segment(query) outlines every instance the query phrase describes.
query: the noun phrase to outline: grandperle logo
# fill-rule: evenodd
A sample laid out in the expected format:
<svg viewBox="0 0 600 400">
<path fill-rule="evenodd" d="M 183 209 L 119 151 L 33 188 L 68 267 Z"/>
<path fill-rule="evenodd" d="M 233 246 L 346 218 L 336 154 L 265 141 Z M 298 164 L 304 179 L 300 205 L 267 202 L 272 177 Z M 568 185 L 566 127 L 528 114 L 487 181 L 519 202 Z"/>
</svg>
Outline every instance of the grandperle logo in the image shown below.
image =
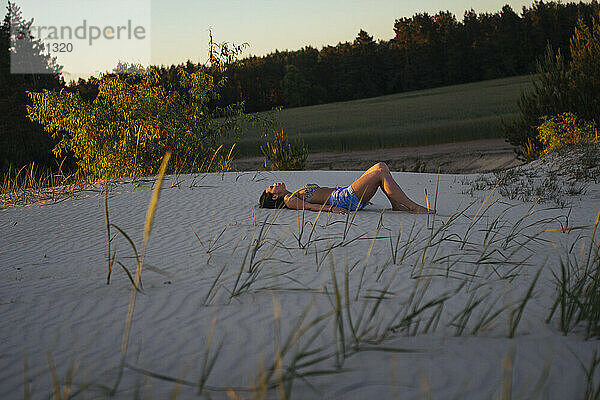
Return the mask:
<svg viewBox="0 0 600 400">
<path fill-rule="evenodd" d="M 115 47 L 115 54 L 126 54 L 131 57 L 148 61 L 150 50 L 150 32 L 147 26 L 137 23 L 133 20 L 119 21 L 115 24 L 92 24 L 86 19 L 82 19 L 80 23 L 64 25 L 35 25 L 31 22 L 27 23 L 11 23 L 11 73 L 26 74 L 40 74 L 55 73 L 59 70 L 66 64 L 72 63 L 72 54 L 77 53 L 81 59 L 85 59 L 81 72 L 94 72 L 100 68 L 97 67 L 111 58 L 111 47 Z M 95 63 L 90 64 L 92 59 L 96 59 Z M 57 65 L 49 67 L 49 63 Z M 61 68 L 55 68 L 60 64 Z"/>
<path fill-rule="evenodd" d="M 147 35 L 145 26 L 139 25 L 134 25 L 132 20 L 128 20 L 127 24 L 114 26 L 109 25 L 103 26 L 91 25 L 84 19 L 81 24 L 74 28 L 71 26 L 38 26 L 32 25 L 30 29 L 33 36 L 42 40 L 54 41 L 81 40 L 87 40 L 88 45 L 92 46 L 95 41 L 103 39 L 108 40 L 120 40 L 124 39 L 131 40 L 145 40 Z"/>
</svg>

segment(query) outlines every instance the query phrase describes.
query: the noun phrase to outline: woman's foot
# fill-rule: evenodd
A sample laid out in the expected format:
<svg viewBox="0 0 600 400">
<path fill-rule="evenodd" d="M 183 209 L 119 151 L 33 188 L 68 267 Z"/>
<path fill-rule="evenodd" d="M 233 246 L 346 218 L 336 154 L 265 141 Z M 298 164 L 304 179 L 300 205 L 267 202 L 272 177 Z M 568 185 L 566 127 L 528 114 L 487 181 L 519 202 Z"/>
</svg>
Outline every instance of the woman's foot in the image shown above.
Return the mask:
<svg viewBox="0 0 600 400">
<path fill-rule="evenodd" d="M 415 206 L 410 207 L 403 205 L 398 206 L 400 207 L 393 207 L 392 210 L 397 211 L 403 211 L 408 212 L 412 214 L 434 214 L 437 212 L 436 211 L 432 209 L 428 209 L 425 207 L 415 204 Z"/>
<path fill-rule="evenodd" d="M 428 208 L 418 205 L 415 207 L 409 208 L 408 212 L 409 211 L 412 214 L 435 214 L 437 210 L 429 209 Z"/>
</svg>

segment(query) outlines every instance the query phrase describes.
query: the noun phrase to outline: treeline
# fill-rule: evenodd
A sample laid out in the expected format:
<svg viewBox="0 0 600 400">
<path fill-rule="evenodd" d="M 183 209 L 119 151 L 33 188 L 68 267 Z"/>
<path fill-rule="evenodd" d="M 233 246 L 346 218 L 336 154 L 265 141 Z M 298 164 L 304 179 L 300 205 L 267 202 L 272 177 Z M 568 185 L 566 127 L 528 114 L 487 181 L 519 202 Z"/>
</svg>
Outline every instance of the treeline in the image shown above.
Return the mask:
<svg viewBox="0 0 600 400">
<path fill-rule="evenodd" d="M 476 13 L 472 10 L 466 11 L 461 22 L 450 12 L 440 12 L 435 15 L 424 13 L 396 20 L 393 28 L 395 35 L 390 41 L 376 41 L 362 29 L 353 41 L 324 47 L 320 50 L 309 46 L 296 51 L 278 51 L 262 57 L 248 57 L 228 71 L 228 83 L 221 100 L 225 104 L 243 100 L 247 112 L 268 110 L 279 106 L 294 107 L 384 95 L 406 91 L 532 73 L 535 69 L 536 59 L 544 54 L 548 43 L 555 49 L 560 48 L 565 56 L 569 59 L 569 40 L 580 17 L 588 25 L 600 9 L 598 1 L 569 3 L 537 1 L 517 14 L 508 4 L 496 13 Z"/>
</svg>

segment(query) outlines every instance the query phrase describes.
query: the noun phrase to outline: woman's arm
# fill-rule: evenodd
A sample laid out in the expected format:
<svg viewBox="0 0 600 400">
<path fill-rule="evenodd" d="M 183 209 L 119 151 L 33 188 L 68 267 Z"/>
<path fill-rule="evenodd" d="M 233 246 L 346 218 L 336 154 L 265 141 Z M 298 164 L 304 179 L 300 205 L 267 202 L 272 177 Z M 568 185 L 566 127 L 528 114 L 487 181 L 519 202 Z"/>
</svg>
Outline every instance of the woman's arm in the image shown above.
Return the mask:
<svg viewBox="0 0 600 400">
<path fill-rule="evenodd" d="M 333 206 L 326 204 L 323 205 L 319 204 L 308 203 L 297 197 L 292 194 L 285 195 L 284 201 L 287 208 L 297 210 L 301 210 L 320 211 L 338 213 L 344 213 L 348 210 L 342 208 Z"/>
</svg>

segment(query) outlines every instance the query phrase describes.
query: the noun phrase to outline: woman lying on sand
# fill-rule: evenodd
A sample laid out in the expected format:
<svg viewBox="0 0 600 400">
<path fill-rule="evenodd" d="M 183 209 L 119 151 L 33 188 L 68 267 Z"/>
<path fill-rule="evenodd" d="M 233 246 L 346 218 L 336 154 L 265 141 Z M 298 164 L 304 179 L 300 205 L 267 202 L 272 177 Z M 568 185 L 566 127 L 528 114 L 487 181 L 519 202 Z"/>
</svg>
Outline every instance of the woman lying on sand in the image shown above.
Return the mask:
<svg viewBox="0 0 600 400">
<path fill-rule="evenodd" d="M 381 162 L 372 166 L 358 179 L 349 186 L 336 188 L 320 187 L 315 184 L 309 184 L 294 192 L 289 192 L 283 182 L 273 184 L 264 191 L 260 198 L 260 206 L 264 208 L 278 208 L 301 209 L 315 211 L 322 211 L 337 213 L 344 213 L 348 211 L 359 210 L 363 208 L 375 194 L 378 188 L 382 189 L 390 201 L 393 210 L 406 211 L 417 214 L 435 213 L 435 210 L 431 210 L 417 204 L 410 200 L 393 178 L 386 163 Z"/>
</svg>

